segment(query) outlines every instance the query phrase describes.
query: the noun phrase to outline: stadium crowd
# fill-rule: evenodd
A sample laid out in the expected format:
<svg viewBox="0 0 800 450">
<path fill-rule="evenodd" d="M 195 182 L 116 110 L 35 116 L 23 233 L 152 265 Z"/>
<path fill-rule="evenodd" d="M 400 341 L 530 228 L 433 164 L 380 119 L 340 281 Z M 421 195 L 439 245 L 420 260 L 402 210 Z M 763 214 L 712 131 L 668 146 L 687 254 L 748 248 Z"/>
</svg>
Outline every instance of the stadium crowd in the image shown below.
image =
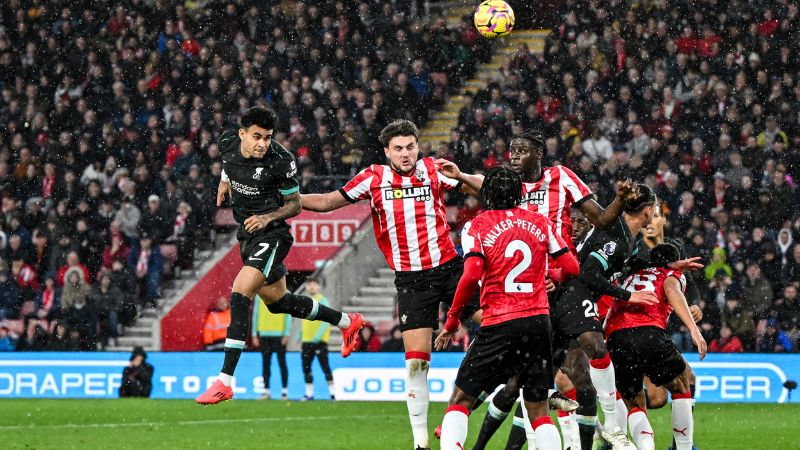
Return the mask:
<svg viewBox="0 0 800 450">
<path fill-rule="evenodd" d="M 376 135 L 389 120 L 403 116 L 420 124 L 490 53 L 489 41 L 479 37 L 467 16 L 455 30 L 446 28 L 444 17 L 414 18 L 402 11 L 408 2 L 368 1 L 353 6 L 342 2 L 285 2 L 264 7 L 255 2 L 173 1 L 7 1 L 0 8 L 0 189 L 2 196 L 0 231 L 0 316 L 23 320 L 23 330 L 13 344 L 8 329 L 0 328 L 0 346 L 22 349 L 94 349 L 132 322 L 138 309 L 156 304 L 164 278 L 191 266 L 195 249 L 211 223 L 221 166 L 215 139 L 236 114 L 253 105 L 272 105 L 281 120 L 274 138 L 297 156 L 303 193 L 334 190 L 364 166 L 385 160 Z M 522 46 L 462 108 L 449 142 L 421 147 L 423 154 L 452 158 L 466 172 L 481 172 L 507 160 L 508 138 L 521 129 L 540 126 L 548 135 L 546 164 L 564 164 L 582 177 L 605 205 L 613 195 L 613 181 L 626 176 L 643 180 L 656 188 L 669 224 L 668 235 L 683 238 L 689 256 L 702 256 L 708 268 L 696 276 L 704 318 L 701 325 L 714 351 L 797 351 L 800 320 L 800 190 L 800 61 L 792 49 L 800 45 L 800 13 L 792 1 L 750 2 L 685 1 L 597 2 L 566 1 L 541 56 Z M 476 197 L 451 196 L 456 229 L 480 211 Z M 673 337 L 687 351 L 692 343 L 678 326 Z M 364 333 L 364 348 L 377 349 L 373 331 Z"/>
<path fill-rule="evenodd" d="M 251 105 L 272 105 L 281 116 L 276 140 L 293 151 L 301 165 L 304 190 L 332 188 L 363 165 L 382 160 L 377 134 L 389 119 L 401 114 L 423 123 L 430 109 L 442 102 L 449 89 L 448 76 L 430 76 L 429 66 L 449 73 L 453 83 L 467 77 L 476 60 L 488 56 L 489 45 L 469 26 L 449 31 L 440 16 L 427 21 L 408 16 L 411 3 L 367 2 L 352 8 L 344 2 L 259 2 L 105 1 L 92 2 L 11 0 L 0 5 L 0 189 L 2 193 L 0 241 L 0 319 L 22 319 L 21 330 L 0 327 L 0 342 L 11 349 L 93 349 L 118 335 L 141 308 L 156 305 L 164 280 L 192 266 L 195 249 L 213 221 L 221 164 L 216 139 L 224 127 L 235 124 L 237 114 Z"/>
<path fill-rule="evenodd" d="M 465 171 L 478 172 L 507 161 L 508 138 L 523 128 L 542 127 L 548 137 L 545 165 L 564 164 L 588 183 L 603 205 L 611 202 L 614 180 L 628 176 L 653 186 L 660 198 L 662 211 L 668 219 L 667 236 L 683 239 L 687 256 L 701 256 L 706 264 L 705 272 L 694 275 L 701 293 L 696 301 L 705 314 L 701 326 L 712 351 L 797 352 L 800 321 L 800 153 L 800 61 L 794 49 L 800 44 L 800 16 L 796 2 L 729 2 L 705 1 L 581 2 L 565 1 L 560 14 L 562 22 L 553 30 L 540 56 L 523 47 L 504 60 L 498 73 L 462 107 L 450 140 L 429 151 L 454 159 Z M 456 228 L 481 211 L 478 202 L 469 200 L 459 208 Z M 686 331 L 675 325 L 672 337 L 684 352 L 693 347 Z"/>
</svg>

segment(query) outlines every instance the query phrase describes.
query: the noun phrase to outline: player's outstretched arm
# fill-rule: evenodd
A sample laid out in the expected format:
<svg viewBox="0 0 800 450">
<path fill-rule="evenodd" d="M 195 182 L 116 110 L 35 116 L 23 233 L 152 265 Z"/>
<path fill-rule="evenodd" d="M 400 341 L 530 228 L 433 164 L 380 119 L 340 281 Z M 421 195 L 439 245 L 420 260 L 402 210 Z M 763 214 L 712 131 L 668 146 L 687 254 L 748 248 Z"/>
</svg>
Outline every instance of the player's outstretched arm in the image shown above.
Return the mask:
<svg viewBox="0 0 800 450">
<path fill-rule="evenodd" d="M 704 358 L 707 352 L 707 345 L 699 329 L 696 324 L 680 286 L 680 282 L 677 278 L 670 276 L 664 281 L 664 288 L 667 299 L 676 314 L 682 322 L 689 330 L 693 341 L 698 350 L 701 359 Z"/>
<path fill-rule="evenodd" d="M 272 221 L 286 219 L 293 217 L 300 213 L 302 209 L 301 204 L 300 196 L 299 192 L 294 192 L 290 194 L 283 195 L 284 205 L 272 212 L 265 214 L 252 216 L 245 220 L 243 224 L 246 232 L 251 233 L 266 228 Z"/>
<path fill-rule="evenodd" d="M 461 278 L 457 287 L 453 302 L 448 312 L 446 322 L 434 345 L 437 350 L 442 350 L 448 347 L 453 334 L 460 328 L 460 318 L 464 307 L 472 296 L 477 288 L 480 280 L 483 274 L 483 265 L 484 261 L 482 257 L 473 256 L 467 258 L 464 264 L 464 269 Z"/>
<path fill-rule="evenodd" d="M 580 272 L 579 279 L 596 294 L 613 296 L 615 298 L 627 301 L 631 303 L 651 305 L 659 302 L 656 296 L 653 292 L 647 291 L 642 291 L 630 292 L 612 283 L 604 274 L 604 269 L 601 262 L 592 254 L 581 267 Z"/>
<path fill-rule="evenodd" d="M 580 274 L 580 269 L 579 262 L 572 253 L 567 250 L 567 251 L 556 256 L 555 259 L 558 263 L 558 268 L 553 269 L 549 269 L 548 273 L 549 277 L 556 282 L 561 283 Z"/>
<path fill-rule="evenodd" d="M 611 204 L 605 209 L 601 206 L 593 199 L 589 199 L 581 204 L 580 209 L 594 227 L 604 228 L 612 224 L 622 214 L 625 203 L 630 200 L 636 198 L 635 183 L 631 180 L 625 180 L 623 181 L 617 181 L 616 186 L 617 193 Z"/>
<path fill-rule="evenodd" d="M 340 191 L 333 191 L 322 194 L 304 194 L 300 195 L 301 204 L 303 209 L 318 212 L 329 212 L 347 205 L 351 203 L 344 196 Z"/>
<path fill-rule="evenodd" d="M 483 175 L 478 175 L 468 174 L 461 172 L 457 165 L 451 161 L 444 159 L 437 159 L 435 163 L 438 171 L 449 178 L 455 179 L 462 182 L 461 191 L 467 194 L 474 195 L 478 195 L 483 183 L 484 177 Z"/>
</svg>

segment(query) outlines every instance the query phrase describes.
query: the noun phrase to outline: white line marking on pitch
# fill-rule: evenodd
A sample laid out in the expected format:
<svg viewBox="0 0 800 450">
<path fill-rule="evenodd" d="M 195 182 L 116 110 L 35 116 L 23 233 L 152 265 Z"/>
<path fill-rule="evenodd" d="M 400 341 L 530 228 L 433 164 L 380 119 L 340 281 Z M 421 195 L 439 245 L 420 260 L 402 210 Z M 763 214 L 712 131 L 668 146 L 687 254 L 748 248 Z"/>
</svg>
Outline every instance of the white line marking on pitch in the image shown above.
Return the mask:
<svg viewBox="0 0 800 450">
<path fill-rule="evenodd" d="M 55 424 L 51 425 L 41 424 L 34 424 L 15 426 L 8 425 L 0 426 L 0 430 L 42 429 L 43 428 L 51 429 L 72 428 L 82 427 L 83 428 L 104 428 L 133 427 L 152 426 L 197 425 L 239 423 L 267 422 L 305 420 L 329 420 L 346 418 L 363 419 L 369 419 L 379 417 L 395 417 L 388 415 L 373 415 L 320 416 L 305 416 L 301 417 L 297 416 L 238 419 L 219 419 L 191 420 L 172 422 L 136 422 L 124 423 L 64 424 Z"/>
</svg>

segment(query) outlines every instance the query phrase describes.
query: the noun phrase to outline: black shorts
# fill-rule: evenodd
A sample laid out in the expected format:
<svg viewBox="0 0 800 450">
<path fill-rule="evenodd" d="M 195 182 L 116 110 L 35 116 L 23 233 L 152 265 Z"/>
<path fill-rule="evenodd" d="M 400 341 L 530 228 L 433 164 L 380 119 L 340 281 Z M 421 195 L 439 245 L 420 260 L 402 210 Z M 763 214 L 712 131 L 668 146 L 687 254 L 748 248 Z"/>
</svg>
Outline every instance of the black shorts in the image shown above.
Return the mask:
<svg viewBox="0 0 800 450">
<path fill-rule="evenodd" d="M 279 231 L 275 230 L 261 233 L 240 239 L 240 254 L 244 265 L 256 268 L 263 273 L 266 278 L 266 286 L 274 283 L 284 276 L 287 272 L 283 262 L 289 251 L 293 242 L 293 238 L 288 231 Z"/>
<path fill-rule="evenodd" d="M 551 311 L 550 315 L 553 329 L 553 348 L 556 366 L 560 366 L 567 352 L 578 347 L 577 337 L 586 332 L 603 332 L 603 328 L 597 313 L 597 309 L 595 301 L 595 295 L 582 283 L 573 279 L 559 286 L 554 296 L 550 297 Z"/>
<path fill-rule="evenodd" d="M 519 385 L 523 390 L 523 395 L 526 401 L 544 401 L 547 397 L 548 390 L 553 386 L 554 380 L 552 365 L 551 330 L 549 317 L 544 315 L 515 319 L 495 325 L 481 327 L 463 359 L 454 385 L 475 399 L 484 391 L 490 392 L 499 385 L 507 382 L 509 378 L 518 375 Z"/>
<path fill-rule="evenodd" d="M 396 272 L 395 279 L 395 284 L 398 294 L 398 309 L 401 331 L 424 328 L 439 329 L 439 313 L 440 303 L 444 303 L 448 306 L 452 304 L 457 287 L 463 271 L 463 260 L 458 257 L 435 268 L 421 271 L 409 272 Z M 479 299 L 479 290 L 463 309 L 462 321 L 468 319 L 480 308 Z"/>
<path fill-rule="evenodd" d="M 676 348 L 666 331 L 659 327 L 649 327 L 624 328 L 611 334 L 607 340 L 607 346 L 614 366 L 617 390 L 626 398 L 634 398 L 642 389 L 643 378 L 646 374 L 655 385 L 660 386 L 670 382 L 683 373 L 686 368 L 686 364 L 683 358 Z"/>
<path fill-rule="evenodd" d="M 283 338 L 275 336 L 259 336 L 259 344 L 260 342 L 259 351 L 266 353 L 286 353 L 286 346 L 282 342 Z"/>
</svg>

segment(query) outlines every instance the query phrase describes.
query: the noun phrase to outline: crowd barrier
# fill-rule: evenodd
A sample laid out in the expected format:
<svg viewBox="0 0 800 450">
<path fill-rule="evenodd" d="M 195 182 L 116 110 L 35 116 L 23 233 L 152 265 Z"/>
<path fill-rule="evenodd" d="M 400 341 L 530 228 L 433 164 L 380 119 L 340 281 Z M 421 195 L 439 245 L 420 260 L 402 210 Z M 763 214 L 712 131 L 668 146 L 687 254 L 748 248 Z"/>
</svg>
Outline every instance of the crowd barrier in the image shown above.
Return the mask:
<svg viewBox="0 0 800 450">
<path fill-rule="evenodd" d="M 128 353 L 4 353 L 0 354 L 0 398 L 117 398 L 122 370 L 129 364 Z M 698 402 L 719 403 L 736 403 L 747 402 L 770 403 L 800 402 L 800 395 L 791 395 L 784 385 L 787 381 L 800 380 L 800 354 L 769 355 L 765 354 L 710 354 L 703 362 L 694 354 L 686 354 L 686 358 L 692 366 L 697 376 L 696 398 Z M 330 362 L 334 372 L 336 400 L 405 401 L 405 367 L 403 354 L 397 353 L 357 353 L 344 360 L 337 354 L 330 354 Z M 190 399 L 198 395 L 215 379 L 222 361 L 222 352 L 151 352 L 147 359 L 154 367 L 152 398 L 164 399 Z M 448 400 L 463 353 L 434 353 L 432 357 L 429 384 L 432 402 Z M 246 352 L 242 357 L 237 370 L 234 390 L 236 399 L 255 399 L 264 392 L 260 353 Z M 291 352 L 287 354 L 290 399 L 299 399 L 304 393 L 304 383 L 299 353 Z M 328 387 L 321 370 L 315 361 L 313 368 L 315 391 L 317 399 L 327 399 Z M 281 392 L 277 361 L 273 357 L 271 380 L 272 393 Z"/>
</svg>

